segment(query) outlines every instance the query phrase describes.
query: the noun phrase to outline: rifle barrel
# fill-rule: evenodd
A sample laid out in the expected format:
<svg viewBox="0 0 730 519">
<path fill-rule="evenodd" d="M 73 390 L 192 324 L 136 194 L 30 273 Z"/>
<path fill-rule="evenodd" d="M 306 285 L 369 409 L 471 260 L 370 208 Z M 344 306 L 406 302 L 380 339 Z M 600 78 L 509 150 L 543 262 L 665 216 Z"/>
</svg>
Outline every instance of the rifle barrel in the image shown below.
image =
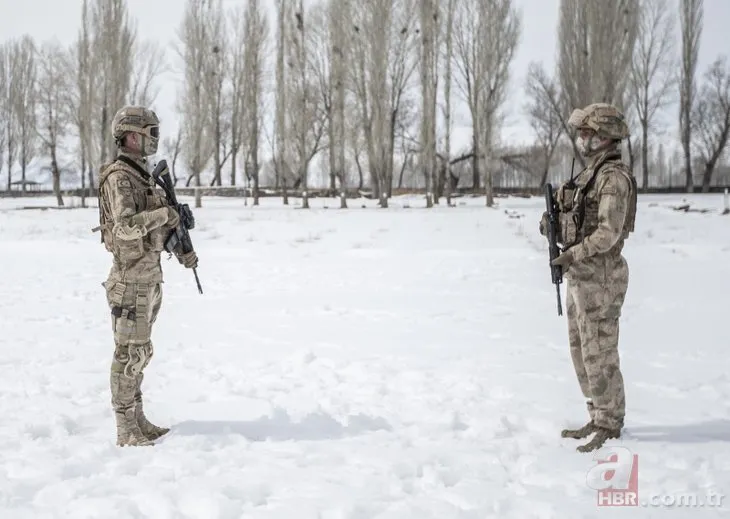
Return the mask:
<svg viewBox="0 0 730 519">
<path fill-rule="evenodd" d="M 203 290 L 198 276 L 197 269 L 198 268 L 194 268 L 193 271 L 198 289 L 200 294 L 203 294 Z"/>
</svg>

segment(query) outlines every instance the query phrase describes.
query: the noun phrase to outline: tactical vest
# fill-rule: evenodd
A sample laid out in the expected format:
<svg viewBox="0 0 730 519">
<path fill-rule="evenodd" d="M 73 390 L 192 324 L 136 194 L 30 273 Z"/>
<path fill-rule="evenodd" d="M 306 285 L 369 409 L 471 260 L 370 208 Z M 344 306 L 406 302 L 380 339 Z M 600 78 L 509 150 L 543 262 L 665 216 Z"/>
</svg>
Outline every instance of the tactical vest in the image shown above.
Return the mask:
<svg viewBox="0 0 730 519">
<path fill-rule="evenodd" d="M 585 238 L 595 232 L 598 226 L 598 213 L 600 201 L 594 188 L 596 180 L 602 168 L 609 165 L 612 170 L 618 171 L 628 181 L 630 188 L 627 214 L 624 223 L 622 234 L 622 241 L 629 237 L 629 233 L 634 232 L 637 202 L 637 183 L 635 178 L 621 159 L 621 155 L 618 151 L 614 153 L 609 153 L 584 173 L 589 174 L 587 182 L 583 185 L 571 181 L 561 188 L 558 194 L 558 204 L 561 210 L 560 217 L 560 227 L 564 245 L 566 249 L 580 242 Z"/>
<path fill-rule="evenodd" d="M 111 212 L 110 202 L 103 196 L 103 186 L 111 174 L 120 171 L 125 173 L 124 180 L 129 182 L 136 213 L 147 210 L 153 210 L 167 205 L 163 196 L 155 189 L 152 177 L 130 158 L 120 154 L 114 162 L 103 165 L 100 169 L 99 182 L 99 226 L 92 231 L 101 231 L 101 244 L 119 260 L 138 258 L 149 252 L 158 252 L 163 251 L 165 235 L 157 230 L 153 231 L 138 241 L 130 242 L 124 242 L 116 238 L 113 233 L 114 222 Z"/>
</svg>

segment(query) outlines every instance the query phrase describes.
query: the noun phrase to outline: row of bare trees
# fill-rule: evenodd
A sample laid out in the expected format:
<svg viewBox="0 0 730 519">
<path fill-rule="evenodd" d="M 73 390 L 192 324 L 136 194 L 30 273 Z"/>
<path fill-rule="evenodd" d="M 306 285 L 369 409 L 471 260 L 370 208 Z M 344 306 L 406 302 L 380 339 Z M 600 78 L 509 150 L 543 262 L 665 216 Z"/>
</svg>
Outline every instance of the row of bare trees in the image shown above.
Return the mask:
<svg viewBox="0 0 730 519">
<path fill-rule="evenodd" d="M 95 171 L 116 153 L 110 134 L 111 119 L 118 108 L 127 103 L 152 104 L 157 94 L 156 78 L 165 71 L 164 53 L 156 42 L 138 39 L 134 21 L 129 16 L 125 0 L 82 0 L 79 35 L 71 46 L 63 46 L 56 40 L 48 40 L 39 44 L 28 36 L 4 42 L 0 49 L 0 153 L 6 154 L 7 188 L 11 189 L 17 163 L 19 167 L 21 192 L 26 190 L 26 168 L 33 158 L 49 158 L 46 169 L 50 170 L 59 205 L 64 204 L 60 193 L 60 178 L 64 169 L 61 158 L 76 155 L 74 170 L 80 171 L 82 187 L 95 185 Z"/>
<path fill-rule="evenodd" d="M 540 65 L 532 64 L 524 90 L 531 102 L 526 108 L 536 136 L 535 146 L 511 154 L 499 141 L 511 66 L 521 34 L 521 15 L 510 0 L 474 0 L 438 2 L 431 0 L 322 0 L 311 3 L 277 0 L 274 20 L 260 16 L 261 36 L 276 35 L 257 46 L 256 63 L 275 53 L 274 74 L 261 73 L 251 84 L 260 95 L 240 112 L 231 109 L 225 122 L 232 129 L 238 116 L 249 122 L 252 107 L 256 107 L 256 136 L 266 133 L 261 106 L 274 104 L 269 137 L 277 187 L 289 185 L 301 189 L 306 208 L 309 167 L 320 152 L 327 150 L 331 192 L 344 189 L 349 179 L 347 169 L 358 170 L 357 188 L 367 184 L 384 207 L 394 186 L 402 185 L 404 171 L 412 162 L 423 177 L 429 206 L 456 184 L 453 168 L 468 159 L 473 189 L 485 189 L 487 206 L 492 204 L 493 173 L 505 165 L 528 172 L 541 184 L 546 181 L 560 143 L 569 143 L 577 153 L 567 118 L 573 108 L 600 101 L 614 103 L 626 112 L 634 137 L 628 142 L 631 164 L 641 166 L 641 185 L 648 187 L 650 166 L 661 143 L 673 140 L 662 117 L 679 97 L 679 125 L 686 159 L 685 172 L 688 190 L 694 189 L 696 164 L 702 164 L 702 188 L 707 189 L 727 143 L 730 126 L 730 73 L 724 56 L 720 55 L 704 76 L 700 95 L 696 95 L 696 66 L 703 7 L 701 0 L 679 0 L 683 52 L 681 73 L 677 75 L 676 22 L 670 0 L 618 0 L 611 2 L 561 0 L 558 33 L 558 58 L 555 72 L 549 75 Z M 472 130 L 471 146 L 454 156 L 451 139 L 454 96 L 467 107 Z M 228 45 L 218 31 L 208 46 L 217 51 L 207 56 L 216 63 L 215 54 Z M 246 173 L 257 185 L 261 164 L 246 159 Z M 221 18 L 221 3 L 207 2 L 209 19 Z M 209 139 L 212 150 L 222 150 L 233 137 Z M 228 98 L 235 98 L 236 82 L 219 77 L 220 85 L 229 84 Z M 216 157 L 211 184 L 221 184 L 220 166 Z M 259 139 L 247 139 L 248 149 L 258 150 L 263 144 Z M 201 168 L 188 168 L 199 184 Z M 231 166 L 231 183 L 235 182 L 235 163 Z"/>
<path fill-rule="evenodd" d="M 188 0 L 180 33 L 180 53 L 184 76 L 179 105 L 181 117 L 180 154 L 186 170 L 186 184 L 202 185 L 202 173 L 212 170 L 210 185 L 222 185 L 224 167 L 230 169 L 230 183 L 235 185 L 239 152 L 256 197 L 261 164 L 257 154 L 265 147 L 270 149 L 275 171 L 275 187 L 292 187 L 301 191 L 305 208 L 311 165 L 317 157 L 328 170 L 330 192 L 343 192 L 351 178 L 347 170 L 357 170 L 357 188 L 369 187 L 382 206 L 386 206 L 394 185 L 402 185 L 406 160 L 414 155 L 428 188 L 428 204 L 438 203 L 439 197 L 453 182 L 450 137 L 454 91 L 467 103 L 475 130 L 472 148 L 464 155 L 473 161 L 475 188 L 487 183 L 488 203 L 492 204 L 488 163 L 495 151 L 512 60 L 518 44 L 522 20 L 511 0 L 470 0 L 439 2 L 432 0 L 323 0 L 312 2 L 277 0 L 271 17 L 261 1 L 251 0 L 233 8 L 225 8 L 221 0 Z"/>
<path fill-rule="evenodd" d="M 579 0 L 561 0 L 558 32 L 559 50 L 556 71 L 550 76 L 540 64 L 531 64 L 526 89 L 530 101 L 527 110 L 538 140 L 540 164 L 532 166 L 542 171 L 541 181 L 545 182 L 554 151 L 563 136 L 572 141 L 574 136 L 566 124 L 570 109 L 594 102 L 608 102 L 621 107 L 628 117 L 633 136 L 629 143 L 630 162 L 641 164 L 640 185 L 646 188 L 649 182 L 650 153 L 663 143 L 676 138 L 666 130 L 669 123 L 666 116 L 673 105 L 677 106 L 679 138 L 684 155 L 685 188 L 691 192 L 697 183 L 696 164 L 701 166 L 701 187 L 708 190 L 719 161 L 727 146 L 730 133 L 730 65 L 725 54 L 719 54 L 698 83 L 697 71 L 700 40 L 703 24 L 703 0 L 618 0 L 611 2 L 587 2 Z"/>
<path fill-rule="evenodd" d="M 524 89 L 529 101 L 525 107 L 536 141 L 525 149 L 511 150 L 499 141 L 511 79 L 510 69 L 522 34 L 522 14 L 511 0 L 275 0 L 250 0 L 227 7 L 222 0 L 185 0 L 174 55 L 165 54 L 157 42 L 140 39 L 125 0 L 82 0 L 79 35 L 69 48 L 51 40 L 40 44 L 27 37 L 3 43 L 0 54 L 0 162 L 7 166 L 8 190 L 18 169 L 23 190 L 27 166 L 34 157 L 46 157 L 58 193 L 64 157 L 73 156 L 83 187 L 95 188 L 95 172 L 114 155 L 108 126 L 117 108 L 125 104 L 155 105 L 163 74 L 174 73 L 180 87 L 177 95 L 178 133 L 165 137 L 162 148 L 185 185 L 234 185 L 241 176 L 252 185 L 256 204 L 264 155 L 270 155 L 276 187 L 300 190 L 305 208 L 313 163 L 326 170 L 332 195 L 349 187 L 366 188 L 386 207 L 393 188 L 402 186 L 407 170 L 416 171 L 426 188 L 428 207 L 456 187 L 466 164 L 473 189 L 485 191 L 487 206 L 493 203 L 494 174 L 511 168 L 535 184 L 545 183 L 561 146 L 575 147 L 567 119 L 573 108 L 601 101 L 616 104 L 626 112 L 633 132 L 628 148 L 632 163 L 641 166 L 641 185 L 648 186 L 650 165 L 660 144 L 672 141 L 665 116 L 676 103 L 687 189 L 693 189 L 698 163 L 704 188 L 709 187 L 730 135 L 730 67 L 722 54 L 698 80 L 697 64 L 703 14 L 702 0 L 680 0 L 678 21 L 670 0 L 561 1 L 559 5 L 558 56 L 554 72 L 532 63 Z M 473 134 L 466 149 L 453 150 L 452 128 L 458 102 L 463 105 Z"/>
</svg>

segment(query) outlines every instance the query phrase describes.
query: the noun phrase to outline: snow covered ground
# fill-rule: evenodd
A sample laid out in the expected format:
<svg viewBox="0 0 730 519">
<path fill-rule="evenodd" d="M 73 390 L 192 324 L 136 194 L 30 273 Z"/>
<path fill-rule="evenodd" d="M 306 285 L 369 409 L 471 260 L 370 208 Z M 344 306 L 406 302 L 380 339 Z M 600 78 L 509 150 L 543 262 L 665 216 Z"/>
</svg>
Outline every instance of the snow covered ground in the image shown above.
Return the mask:
<svg viewBox="0 0 730 519">
<path fill-rule="evenodd" d="M 608 444 L 628 447 L 639 459 L 639 507 L 628 509 L 597 507 L 597 492 L 587 486 L 586 474 L 597 462 L 574 449 L 580 442 L 560 438 L 560 428 L 585 422 L 584 404 L 569 358 L 565 317 L 558 317 L 544 239 L 537 232 L 543 199 L 499 198 L 496 210 L 483 208 L 483 199 L 459 198 L 457 207 L 425 210 L 421 198 L 396 198 L 388 211 L 351 199 L 349 211 L 338 210 L 336 200 L 313 200 L 310 212 L 268 198 L 257 208 L 235 199 L 205 199 L 192 235 L 198 251 L 204 295 L 198 295 L 192 275 L 174 260 L 165 261 L 164 303 L 153 336 L 157 349 L 143 384 L 150 419 L 173 429 L 156 447 L 117 449 L 107 376 L 113 345 L 103 288 L 111 259 L 90 229 L 97 224 L 97 209 L 14 210 L 22 205 L 53 205 L 53 199 L 0 200 L 0 518 L 381 519 L 663 517 L 681 497 L 692 496 L 706 506 L 685 506 L 672 517 L 730 517 L 730 338 L 728 334 L 730 261 L 730 215 L 721 216 L 721 195 L 694 195 L 693 206 L 712 209 L 708 214 L 676 212 L 679 196 L 641 196 L 636 231 L 625 247 L 632 275 L 622 321 L 620 349 L 627 393 L 626 436 Z"/>
</svg>

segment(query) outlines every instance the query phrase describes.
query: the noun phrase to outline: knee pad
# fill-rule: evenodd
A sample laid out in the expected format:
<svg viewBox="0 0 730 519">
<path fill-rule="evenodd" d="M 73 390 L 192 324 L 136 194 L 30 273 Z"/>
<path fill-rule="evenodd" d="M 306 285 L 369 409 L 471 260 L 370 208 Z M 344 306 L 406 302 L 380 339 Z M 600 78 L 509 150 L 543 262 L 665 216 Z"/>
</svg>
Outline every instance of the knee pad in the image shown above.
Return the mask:
<svg viewBox="0 0 730 519">
<path fill-rule="evenodd" d="M 126 350 L 126 355 L 119 356 L 115 353 L 115 361 L 119 362 L 123 367 L 123 371 L 124 375 L 130 378 L 134 378 L 143 372 L 149 363 L 154 353 L 152 341 L 141 344 L 130 344 L 125 346 Z"/>
</svg>

